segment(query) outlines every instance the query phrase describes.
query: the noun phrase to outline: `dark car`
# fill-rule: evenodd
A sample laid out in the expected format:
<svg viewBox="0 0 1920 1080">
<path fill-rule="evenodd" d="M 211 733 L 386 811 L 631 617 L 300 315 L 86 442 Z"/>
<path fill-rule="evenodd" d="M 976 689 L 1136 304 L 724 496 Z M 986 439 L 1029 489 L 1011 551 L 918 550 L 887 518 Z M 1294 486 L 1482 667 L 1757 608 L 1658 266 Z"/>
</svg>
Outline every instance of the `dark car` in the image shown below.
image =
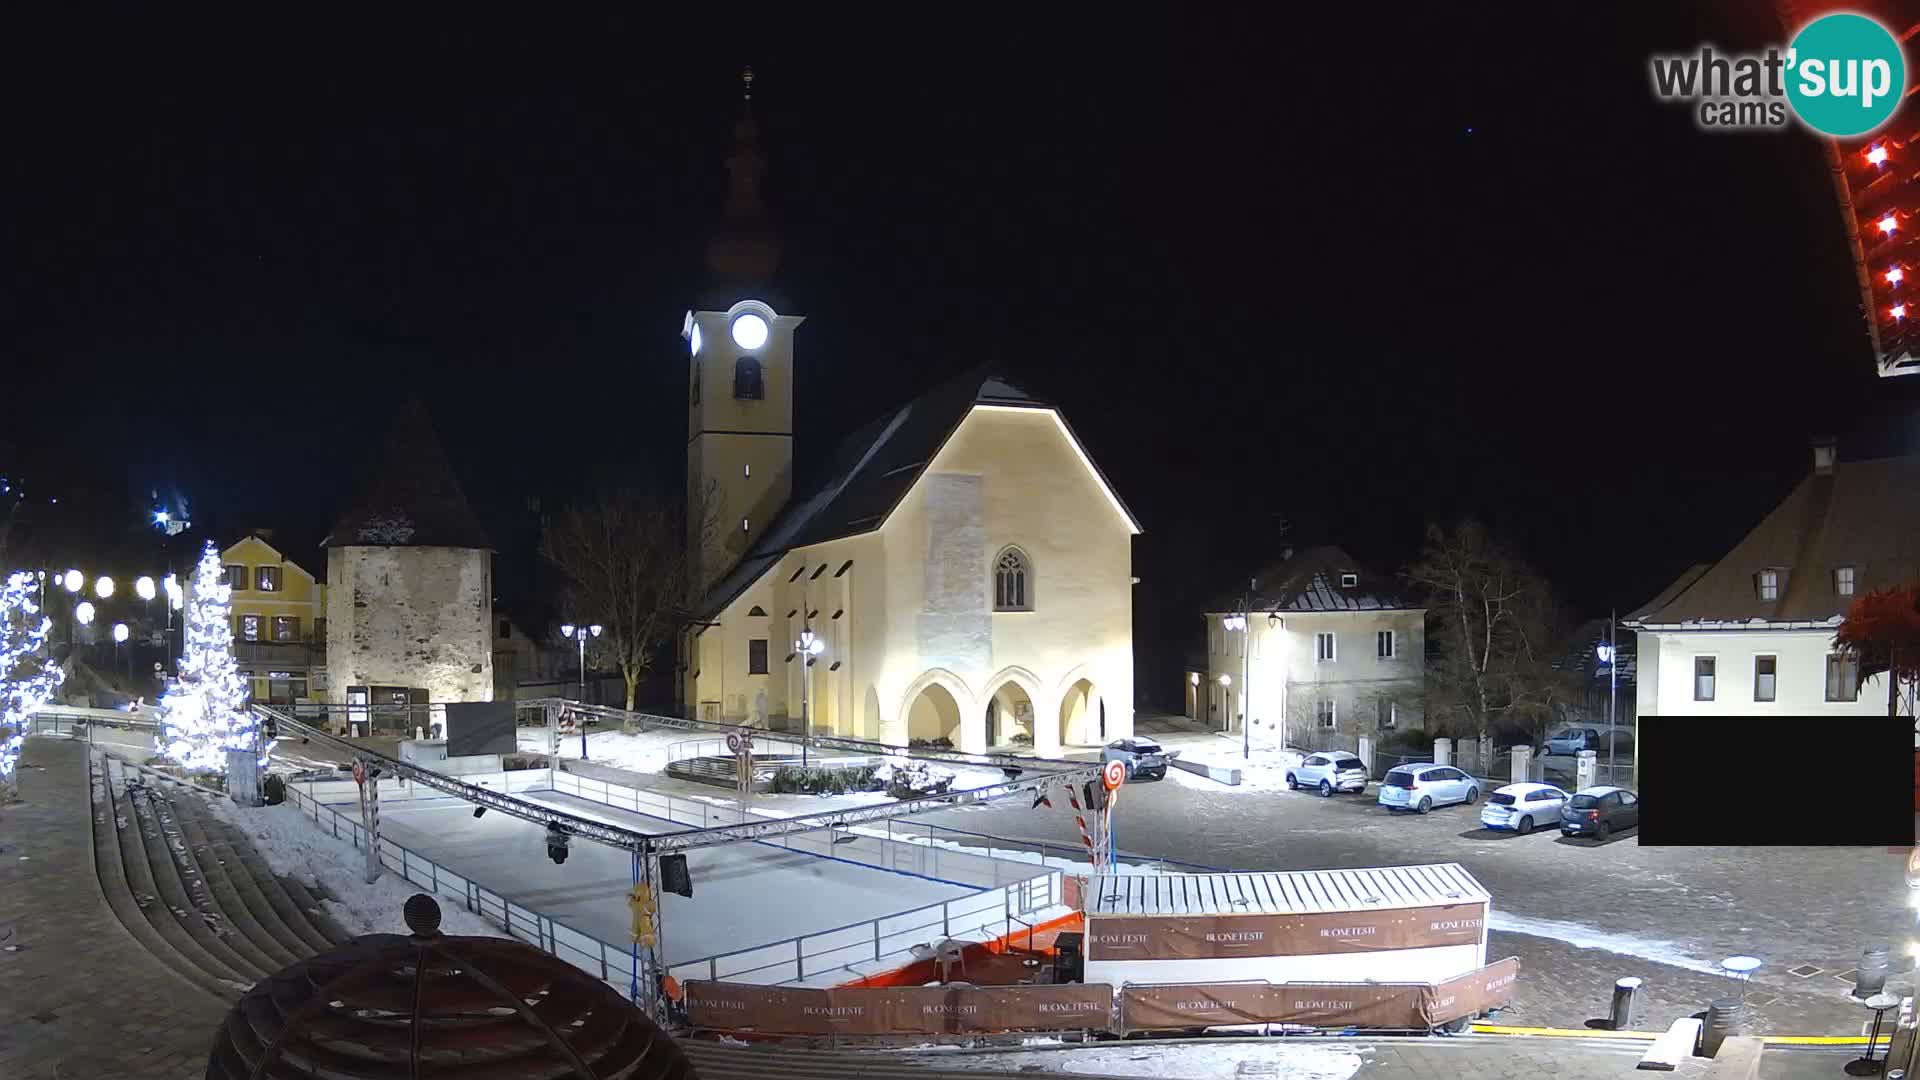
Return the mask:
<svg viewBox="0 0 1920 1080">
<path fill-rule="evenodd" d="M 1166 774 L 1170 755 L 1159 744 L 1148 738 L 1141 737 L 1113 741 L 1103 749 L 1102 761 L 1119 761 L 1126 765 L 1128 779 L 1153 780 L 1163 779 Z"/>
<path fill-rule="evenodd" d="M 1607 840 L 1614 832 L 1634 827 L 1638 824 L 1639 801 L 1634 793 L 1618 787 L 1598 786 L 1582 789 L 1570 798 L 1561 812 L 1561 830 L 1564 836 L 1590 836 L 1600 840 Z"/>
</svg>

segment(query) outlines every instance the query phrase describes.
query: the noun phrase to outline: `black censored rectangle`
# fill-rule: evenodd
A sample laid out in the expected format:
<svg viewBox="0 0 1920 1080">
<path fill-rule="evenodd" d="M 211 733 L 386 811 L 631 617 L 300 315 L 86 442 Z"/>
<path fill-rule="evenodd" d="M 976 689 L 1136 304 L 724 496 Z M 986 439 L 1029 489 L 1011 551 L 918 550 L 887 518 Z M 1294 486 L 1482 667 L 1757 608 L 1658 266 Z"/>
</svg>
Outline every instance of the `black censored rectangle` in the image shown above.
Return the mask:
<svg viewBox="0 0 1920 1080">
<path fill-rule="evenodd" d="M 1639 761 L 1639 842 L 1646 846 L 1819 846 L 1912 847 L 1915 841 L 1916 779 L 1913 719 L 1878 716 L 1720 716 L 1640 717 L 1636 754 Z"/>
</svg>

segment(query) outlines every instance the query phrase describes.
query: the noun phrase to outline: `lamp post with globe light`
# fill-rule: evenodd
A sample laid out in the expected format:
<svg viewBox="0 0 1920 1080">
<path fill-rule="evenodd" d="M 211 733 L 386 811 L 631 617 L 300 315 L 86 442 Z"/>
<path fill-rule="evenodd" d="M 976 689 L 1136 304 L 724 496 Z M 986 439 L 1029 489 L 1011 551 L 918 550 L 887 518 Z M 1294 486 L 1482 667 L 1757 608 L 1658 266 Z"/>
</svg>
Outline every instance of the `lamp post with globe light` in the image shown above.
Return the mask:
<svg viewBox="0 0 1920 1080">
<path fill-rule="evenodd" d="M 803 699 L 802 703 L 803 719 L 803 769 L 807 766 L 807 755 L 813 736 L 811 724 L 811 669 L 815 658 L 825 651 L 825 642 L 809 628 L 804 628 L 794 647 L 803 664 Z"/>
<path fill-rule="evenodd" d="M 1617 653 L 1614 615 L 1610 612 L 1607 641 L 1596 648 L 1596 657 L 1607 667 L 1609 680 L 1609 703 L 1608 710 L 1609 732 L 1608 736 L 1609 750 L 1608 768 L 1609 772 L 1608 783 L 1614 783 L 1617 776 L 1616 765 L 1616 748 L 1617 732 L 1615 716 L 1617 689 Z"/>
<path fill-rule="evenodd" d="M 579 699 L 584 705 L 585 649 L 589 638 L 598 638 L 603 632 L 603 627 L 598 624 L 583 626 L 564 624 L 560 629 L 562 636 L 577 642 L 580 666 L 579 685 Z M 581 724 L 582 761 L 588 760 L 588 745 L 586 727 L 584 720 Z"/>
</svg>

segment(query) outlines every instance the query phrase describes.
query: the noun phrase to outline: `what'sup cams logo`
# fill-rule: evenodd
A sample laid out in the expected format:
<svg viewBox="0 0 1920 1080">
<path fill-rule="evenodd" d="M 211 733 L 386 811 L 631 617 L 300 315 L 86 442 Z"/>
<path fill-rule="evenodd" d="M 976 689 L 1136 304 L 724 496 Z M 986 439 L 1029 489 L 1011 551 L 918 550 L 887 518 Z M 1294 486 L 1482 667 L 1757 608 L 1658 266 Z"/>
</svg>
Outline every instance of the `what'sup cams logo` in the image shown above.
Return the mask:
<svg viewBox="0 0 1920 1080">
<path fill-rule="evenodd" d="M 1695 53 L 1653 56 L 1650 65 L 1654 94 L 1663 100 L 1688 102 L 1699 128 L 1715 131 L 1783 129 L 1792 116 L 1818 134 L 1842 138 L 1868 134 L 1888 120 L 1903 98 L 1907 83 L 1906 63 L 1897 38 L 1876 20 L 1853 13 L 1834 13 L 1817 18 L 1802 28 L 1785 48 L 1771 47 L 1760 53 L 1726 54 L 1704 45 Z"/>
</svg>

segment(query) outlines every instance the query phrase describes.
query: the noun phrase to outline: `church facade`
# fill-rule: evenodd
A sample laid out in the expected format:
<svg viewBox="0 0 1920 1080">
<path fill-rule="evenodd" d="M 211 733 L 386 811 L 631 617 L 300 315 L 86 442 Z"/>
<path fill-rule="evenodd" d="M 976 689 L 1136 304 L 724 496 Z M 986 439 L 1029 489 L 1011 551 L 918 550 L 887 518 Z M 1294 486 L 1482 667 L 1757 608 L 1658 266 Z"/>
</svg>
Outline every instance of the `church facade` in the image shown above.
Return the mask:
<svg viewBox="0 0 1920 1080">
<path fill-rule="evenodd" d="M 779 249 L 761 218 L 751 114 L 738 127 L 727 227 L 710 248 L 709 265 L 720 285 L 704 309 L 688 313 L 682 331 L 690 354 L 688 470 L 689 540 L 699 603 L 680 643 L 680 689 L 687 713 L 709 720 L 878 740 L 891 745 L 948 744 L 973 753 L 1004 746 L 1046 754 L 1131 736 L 1133 723 L 1132 539 L 1141 529 L 1056 408 L 986 367 L 952 377 L 844 439 L 820 484 L 794 491 L 793 407 L 799 315 L 778 308 L 770 281 Z"/>
</svg>

